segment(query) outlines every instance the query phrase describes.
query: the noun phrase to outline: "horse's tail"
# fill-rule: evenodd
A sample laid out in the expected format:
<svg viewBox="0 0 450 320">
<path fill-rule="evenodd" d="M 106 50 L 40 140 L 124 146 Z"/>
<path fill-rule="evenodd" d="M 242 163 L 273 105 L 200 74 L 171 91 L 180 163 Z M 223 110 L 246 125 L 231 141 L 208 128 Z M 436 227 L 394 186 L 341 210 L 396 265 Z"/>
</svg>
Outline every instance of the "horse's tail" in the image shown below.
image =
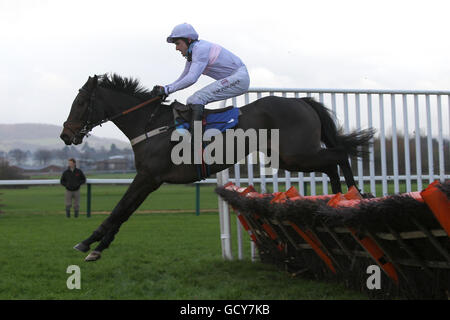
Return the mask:
<svg viewBox="0 0 450 320">
<path fill-rule="evenodd" d="M 346 134 L 342 134 L 342 128 L 337 128 L 332 116 L 332 111 L 327 108 L 321 103 L 318 102 L 311 98 L 300 98 L 305 102 L 312 107 L 319 116 L 321 123 L 321 140 L 323 141 L 327 148 L 343 148 L 349 156 L 363 157 L 363 156 L 367 155 L 368 151 L 361 148 L 362 147 L 370 145 L 372 139 L 375 133 L 375 129 L 371 128 Z"/>
</svg>

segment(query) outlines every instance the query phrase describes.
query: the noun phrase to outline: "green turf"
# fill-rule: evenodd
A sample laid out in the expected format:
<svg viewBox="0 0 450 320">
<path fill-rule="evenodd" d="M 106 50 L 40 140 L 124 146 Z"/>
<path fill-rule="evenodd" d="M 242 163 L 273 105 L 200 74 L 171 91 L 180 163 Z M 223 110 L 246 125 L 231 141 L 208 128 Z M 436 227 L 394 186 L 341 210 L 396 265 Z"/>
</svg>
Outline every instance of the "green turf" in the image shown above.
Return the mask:
<svg viewBox="0 0 450 320">
<path fill-rule="evenodd" d="M 342 284 L 314 281 L 292 276 L 270 265 L 249 261 L 249 241 L 244 241 L 246 258 L 242 261 L 224 261 L 221 256 L 219 222 L 217 211 L 217 196 L 212 185 L 201 185 L 201 209 L 210 209 L 209 213 L 202 212 L 199 217 L 195 215 L 195 187 L 191 185 L 164 185 L 147 199 L 133 216 L 122 227 L 111 247 L 105 251 L 103 256 L 98 262 L 88 263 L 83 261 L 85 255 L 72 249 L 73 245 L 90 235 L 107 216 L 96 212 L 110 212 L 126 190 L 127 186 L 92 185 L 92 209 L 94 213 L 91 218 L 86 218 L 86 186 L 82 186 L 81 216 L 77 219 L 64 217 L 64 189 L 60 186 L 36 186 L 23 189 L 0 189 L 1 209 L 4 213 L 0 214 L 0 299 L 315 299 L 365 299 L 365 295 L 344 288 Z M 66 286 L 67 275 L 66 270 L 69 265 L 78 265 L 81 269 L 81 290 L 69 290 Z M 184 210 L 176 213 L 145 213 L 150 210 Z M 235 242 L 232 250 L 237 251 Z M 244 240 L 248 238 L 244 232 Z"/>
<path fill-rule="evenodd" d="M 340 284 L 319 282 L 300 278 L 295 278 L 271 265 L 250 261 L 248 255 L 244 261 L 224 261 L 221 256 L 218 215 L 209 213 L 198 216 L 184 213 L 159 213 L 135 215 L 123 225 L 111 247 L 104 251 L 103 257 L 97 262 L 83 262 L 85 255 L 72 249 L 73 245 L 85 237 L 100 224 L 104 216 L 98 215 L 68 219 L 60 214 L 24 214 L 7 213 L 0 215 L 0 299 L 365 299 L 364 295 L 346 289 Z M 66 283 L 69 276 L 66 272 L 68 265 L 78 265 L 81 270 L 81 289 L 68 290 Z M 244 252 L 249 253 L 249 246 L 246 240 Z"/>
<path fill-rule="evenodd" d="M 64 211 L 64 195 L 65 191 L 62 186 L 31 186 L 25 189 L 0 189 L 0 203 L 5 205 L 3 210 L 10 213 L 33 213 L 37 212 L 46 213 L 59 213 Z M 196 191 L 194 185 L 163 185 L 156 191 L 150 195 L 138 209 L 139 212 L 159 210 L 174 210 L 195 211 L 196 207 L 195 197 Z M 92 191 L 91 210 L 94 212 L 110 212 L 121 198 L 129 186 L 123 185 L 92 185 Z M 200 195 L 201 205 L 200 209 L 204 210 L 217 211 L 218 203 L 217 196 L 214 191 L 214 186 L 206 185 L 200 186 Z M 87 190 L 86 186 L 81 186 L 81 193 L 80 210 L 85 213 L 87 205 L 87 200 L 86 196 Z"/>
<path fill-rule="evenodd" d="M 45 213 L 59 213 L 64 211 L 64 188 L 61 186 L 31 186 L 24 189 L 0 189 L 0 203 L 6 205 L 7 212 L 26 213 L 40 212 Z M 138 209 L 138 212 L 178 210 L 192 212 L 196 210 L 196 189 L 194 185 L 172 185 L 164 184 L 157 190 L 151 194 Z M 110 212 L 121 198 L 127 189 L 128 185 L 92 185 L 91 211 L 96 212 Z M 218 203 L 217 196 L 214 191 L 216 185 L 210 185 L 200 184 L 200 209 L 203 211 L 211 211 L 216 212 L 218 209 Z M 84 184 L 81 188 L 81 211 L 85 212 L 87 205 L 87 188 Z M 322 186 L 320 182 L 316 186 L 316 194 L 322 194 Z M 388 194 L 394 194 L 394 187 L 392 182 L 388 186 Z M 382 194 L 382 185 L 377 183 L 376 187 L 378 196 Z M 400 192 L 406 192 L 406 188 L 405 184 L 400 184 Z M 273 192 L 272 184 L 268 184 L 266 192 Z M 278 191 L 285 191 L 285 185 L 280 183 Z M 124 176 L 122 174 L 121 178 L 133 178 L 130 175 Z M 107 178 L 104 176 L 100 175 L 92 178 Z M 256 189 L 261 192 L 261 187 L 257 185 Z M 291 184 L 298 189 L 298 183 Z M 416 185 L 412 184 L 412 189 L 416 190 Z M 329 189 L 329 194 L 331 194 L 331 189 Z M 369 189 L 368 184 L 365 188 Z M 344 192 L 347 190 L 343 187 Z M 310 190 L 308 187 L 308 195 Z"/>
</svg>

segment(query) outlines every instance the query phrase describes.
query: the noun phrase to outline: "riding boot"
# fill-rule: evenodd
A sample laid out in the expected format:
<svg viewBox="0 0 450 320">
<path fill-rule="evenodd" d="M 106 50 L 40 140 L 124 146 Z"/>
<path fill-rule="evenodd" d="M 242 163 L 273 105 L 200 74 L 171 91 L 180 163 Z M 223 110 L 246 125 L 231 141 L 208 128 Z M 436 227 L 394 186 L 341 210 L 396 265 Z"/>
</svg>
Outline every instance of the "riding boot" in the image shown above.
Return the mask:
<svg viewBox="0 0 450 320">
<path fill-rule="evenodd" d="M 190 124 L 189 133 L 190 131 L 191 135 L 192 137 L 194 133 L 194 121 L 202 121 L 204 108 L 204 105 L 200 104 L 191 104 L 190 106 L 192 110 L 192 116 Z"/>
<path fill-rule="evenodd" d="M 66 207 L 66 217 L 69 218 L 70 218 L 70 211 L 71 207 Z"/>
<path fill-rule="evenodd" d="M 79 210 L 74 210 L 74 217 L 77 218 L 79 214 Z"/>
</svg>

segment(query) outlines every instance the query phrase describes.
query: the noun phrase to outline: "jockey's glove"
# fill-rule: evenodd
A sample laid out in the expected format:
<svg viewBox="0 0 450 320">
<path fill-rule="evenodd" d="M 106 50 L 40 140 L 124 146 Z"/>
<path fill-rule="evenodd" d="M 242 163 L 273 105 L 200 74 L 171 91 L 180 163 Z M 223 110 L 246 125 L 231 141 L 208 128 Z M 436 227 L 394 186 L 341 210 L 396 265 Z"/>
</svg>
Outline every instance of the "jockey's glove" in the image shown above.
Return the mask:
<svg viewBox="0 0 450 320">
<path fill-rule="evenodd" d="M 160 96 L 162 101 L 164 101 L 167 97 L 168 96 L 165 91 L 165 88 L 162 86 L 156 85 L 155 87 L 154 85 L 152 92 L 151 92 L 153 96 Z"/>
</svg>

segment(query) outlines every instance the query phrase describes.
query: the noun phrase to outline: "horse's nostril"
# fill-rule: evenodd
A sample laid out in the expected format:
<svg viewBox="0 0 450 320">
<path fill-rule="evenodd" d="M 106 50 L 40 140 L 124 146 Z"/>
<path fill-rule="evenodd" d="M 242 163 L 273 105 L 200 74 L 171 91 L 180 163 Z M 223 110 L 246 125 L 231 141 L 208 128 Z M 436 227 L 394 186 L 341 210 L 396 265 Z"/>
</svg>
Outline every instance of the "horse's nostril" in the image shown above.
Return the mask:
<svg viewBox="0 0 450 320">
<path fill-rule="evenodd" d="M 66 133 L 62 133 L 60 136 L 60 138 L 64 141 L 66 145 L 70 144 L 70 138 Z"/>
</svg>

